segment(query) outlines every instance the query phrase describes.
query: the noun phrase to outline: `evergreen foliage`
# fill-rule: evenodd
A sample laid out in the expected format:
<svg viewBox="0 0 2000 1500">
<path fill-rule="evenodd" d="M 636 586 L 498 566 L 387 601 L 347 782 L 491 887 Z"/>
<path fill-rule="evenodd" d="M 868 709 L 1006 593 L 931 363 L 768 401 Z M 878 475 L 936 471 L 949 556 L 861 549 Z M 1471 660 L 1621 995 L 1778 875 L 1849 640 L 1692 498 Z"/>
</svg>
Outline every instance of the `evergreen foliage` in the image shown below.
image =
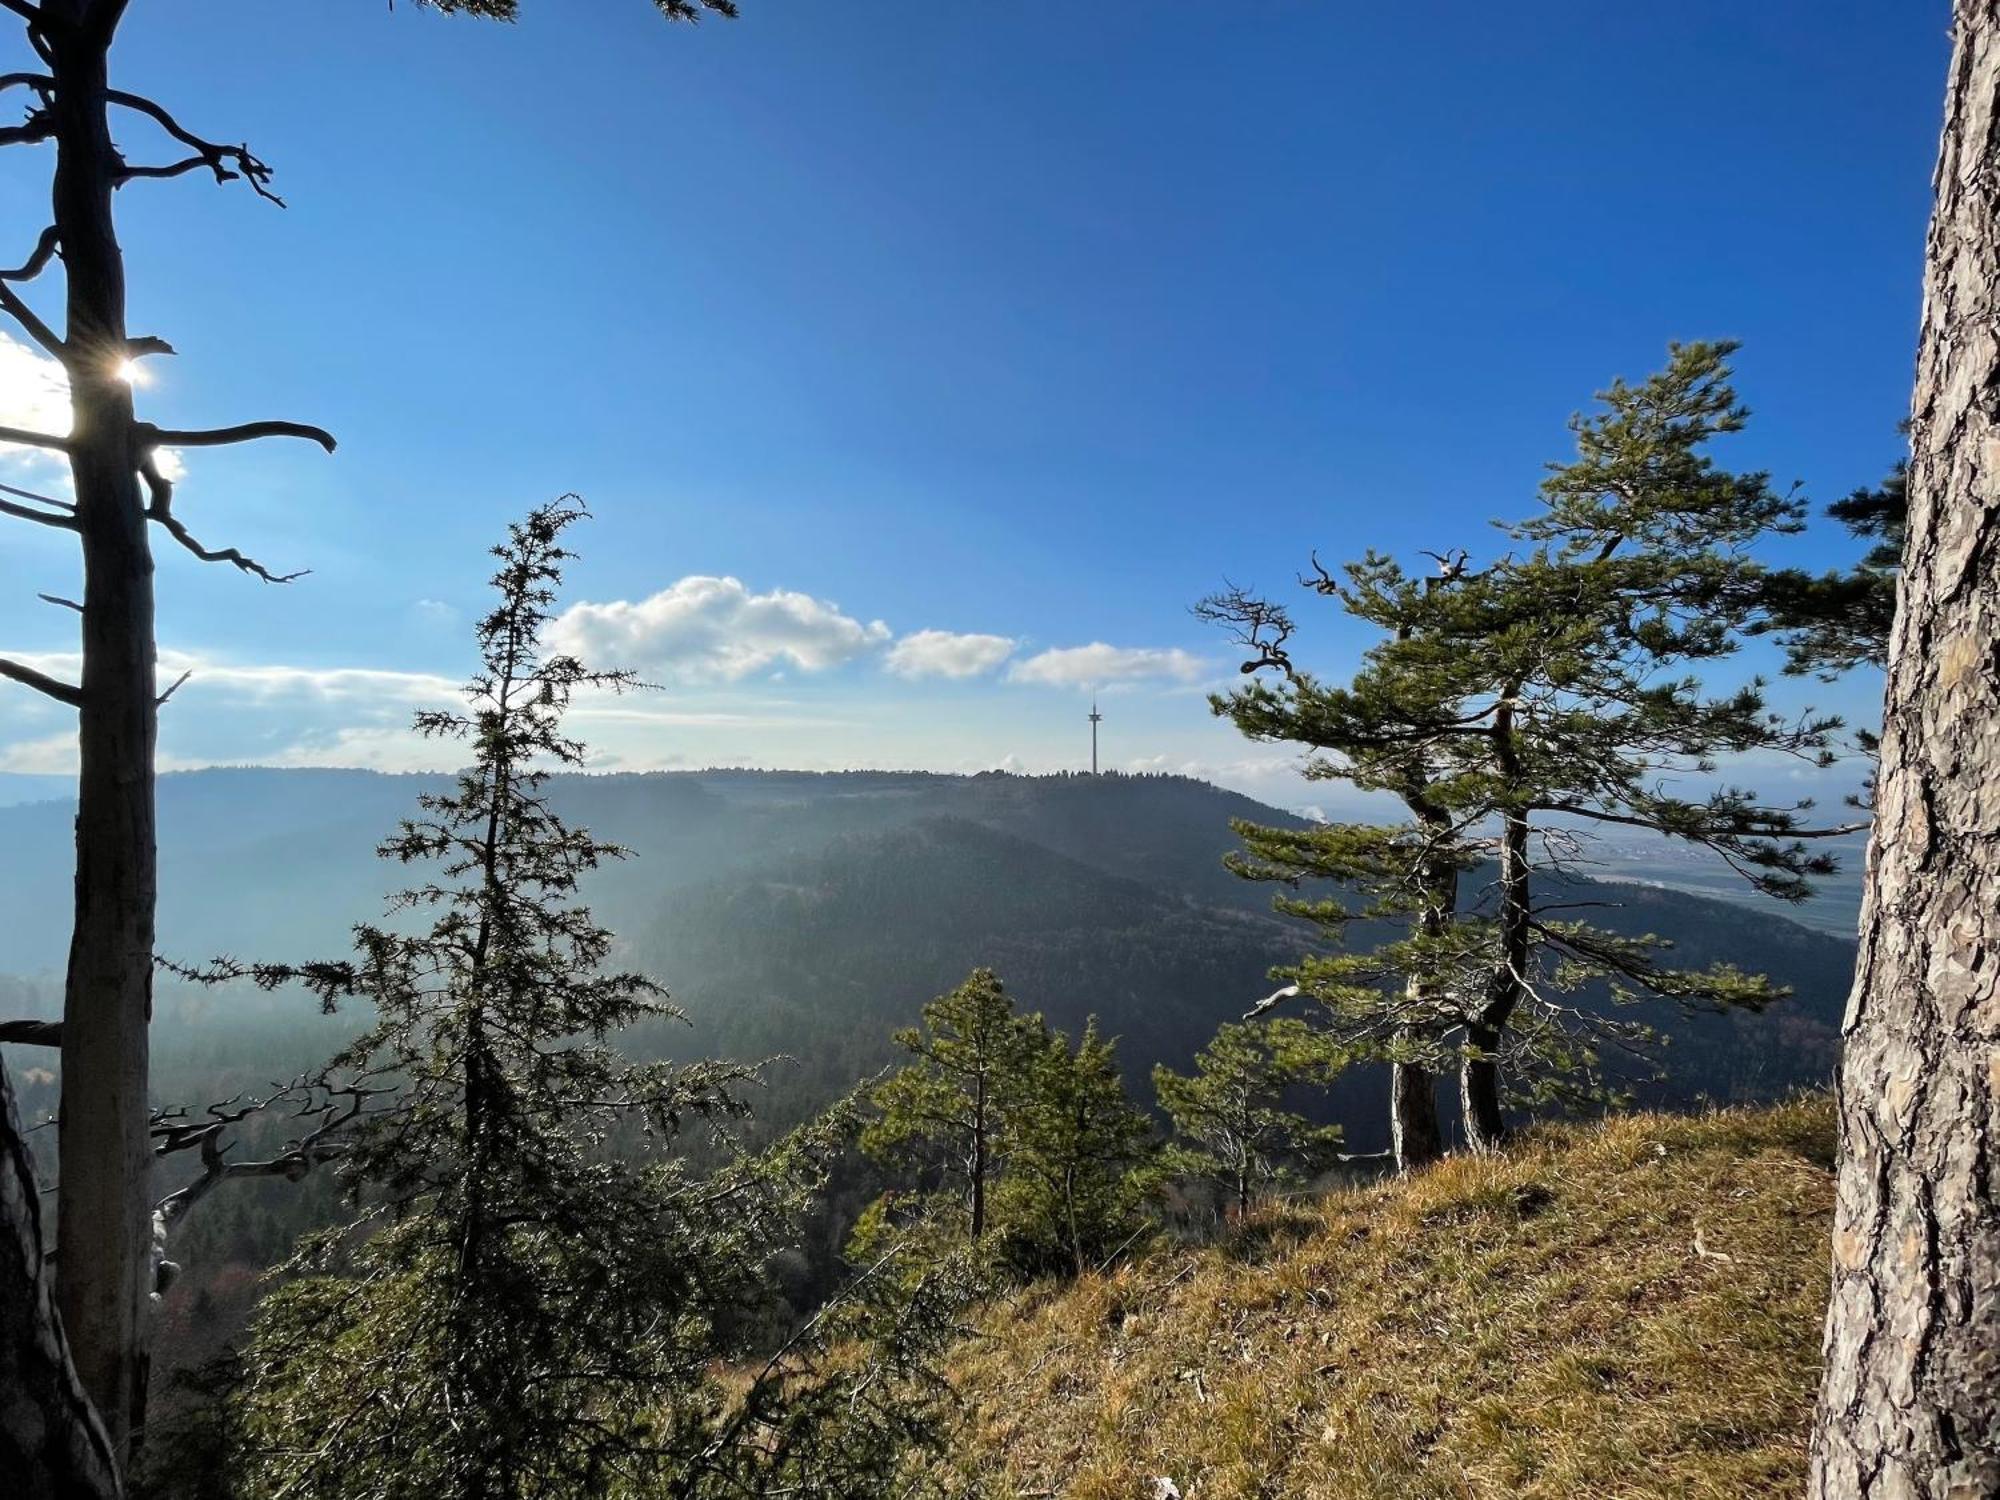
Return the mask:
<svg viewBox="0 0 2000 1500">
<path fill-rule="evenodd" d="M 1772 569 L 1761 575 L 1766 618 L 1753 627 L 1757 633 L 1776 633 L 1785 645 L 1788 673 L 1831 680 L 1863 666 L 1884 667 L 1893 620 L 1907 518 L 1907 461 L 1900 461 L 1877 487 L 1859 489 L 1827 506 L 1824 514 L 1870 545 L 1860 559 L 1848 569 L 1814 574 L 1798 569 Z"/>
<path fill-rule="evenodd" d="M 877 1113 L 860 1138 L 865 1152 L 915 1179 L 916 1191 L 890 1190 L 858 1222 L 849 1254 L 866 1259 L 898 1243 L 912 1246 L 917 1263 L 966 1243 L 980 1251 L 985 1264 L 1031 1275 L 1058 1268 L 1079 1273 L 1131 1240 L 1149 1190 L 1150 1123 L 1125 1095 L 1113 1041 L 1100 1036 L 1093 1018 L 1074 1047 L 1037 1014 L 1019 1015 L 997 974 L 979 968 L 961 985 L 923 1007 L 923 1026 L 898 1032 L 894 1040 L 917 1060 L 876 1085 L 869 1098 Z"/>
<path fill-rule="evenodd" d="M 1005 1173 L 995 1200 L 1005 1256 L 1018 1269 L 1030 1272 L 1058 1268 L 1081 1275 L 1131 1242 L 1141 1225 L 1140 1212 L 1153 1184 L 1147 1169 L 1152 1132 L 1149 1120 L 1128 1100 L 1119 1071 L 1114 1040 L 1102 1037 L 1093 1017 L 1073 1048 L 1061 1032 L 1050 1033 L 1029 1060 L 1023 1088 L 1009 1116 Z"/>
<path fill-rule="evenodd" d="M 1019 1016 L 996 973 L 978 968 L 956 989 L 924 1006 L 922 1027 L 899 1030 L 894 1041 L 917 1059 L 878 1085 L 870 1096 L 877 1113 L 862 1135 L 862 1148 L 880 1160 L 933 1173 L 940 1181 L 962 1183 L 964 1233 L 976 1246 L 988 1229 L 990 1189 L 999 1171 L 1004 1133 L 1013 1109 L 1025 1096 L 1039 1052 L 1049 1043 L 1040 1015 Z"/>
<path fill-rule="evenodd" d="M 858 1121 L 847 1106 L 754 1155 L 735 1153 L 713 1174 L 698 1175 L 674 1144 L 686 1128 L 708 1126 L 724 1146 L 753 1071 L 730 1063 L 632 1065 L 614 1043 L 636 1020 L 675 1014 L 652 980 L 605 968 L 614 940 L 577 899 L 578 880 L 618 850 L 563 822 L 545 797 L 547 767 L 578 765 L 584 748 L 562 731 L 563 714 L 576 690 L 632 685 L 540 646 L 579 505 L 567 499 L 535 510 L 497 551 L 499 603 L 477 628 L 482 661 L 464 711 L 420 713 L 422 732 L 468 744 L 474 763 L 382 846 L 383 857 L 429 870 L 391 903 L 409 921 L 356 929 L 357 958 L 333 963 L 219 967 L 269 986 L 298 980 L 328 1003 L 365 998 L 375 1019 L 334 1061 L 333 1073 L 384 1093 L 349 1136 L 340 1169 L 365 1208 L 354 1228 L 309 1238 L 254 1320 L 240 1405 L 251 1495 L 445 1497 L 877 1493 L 906 1448 L 928 1441 L 937 1395 L 927 1360 L 951 1326 L 952 1266 L 909 1281 L 866 1272 L 775 1350 L 748 1383 L 719 1378 L 724 1361 L 742 1360 L 769 1270 Z"/>
<path fill-rule="evenodd" d="M 1711 697 L 1690 669 L 1729 657 L 1759 612 L 1761 572 L 1747 554 L 1758 538 L 1796 528 L 1801 507 L 1763 474 L 1720 469 L 1707 450 L 1748 418 L 1729 382 L 1730 343 L 1674 345 L 1666 369 L 1637 385 L 1614 382 L 1595 413 L 1572 419 L 1578 457 L 1549 471 L 1538 514 L 1504 529 L 1527 549 L 1474 571 L 1464 549 L 1439 558 L 1438 573 L 1419 578 L 1374 552 L 1333 575 L 1316 564 L 1307 586 L 1382 632 L 1348 687 L 1327 685 L 1293 662 L 1289 610 L 1236 589 L 1200 606 L 1257 654 L 1243 668 L 1254 680 L 1212 701 L 1248 737 L 1308 746 L 1307 774 L 1397 795 L 1409 815 L 1397 824 L 1278 829 L 1243 824 L 1239 875 L 1291 885 L 1331 880 L 1331 895 L 1280 897 L 1278 909 L 1309 920 L 1333 943 L 1360 916 L 1396 923 L 1400 935 L 1372 952 L 1313 953 L 1280 973 L 1326 1006 L 1340 1042 L 1405 1062 L 1458 1067 L 1469 1138 L 1483 1148 L 1503 1134 L 1501 1076 L 1519 1099 L 1602 1100 L 1601 1048 L 1644 1049 L 1651 1033 L 1572 999 L 1584 984 L 1605 979 L 1619 1000 L 1658 995 L 1692 1005 L 1763 1007 L 1783 990 L 1726 964 L 1688 971 L 1667 963 L 1657 938 L 1620 936 L 1572 915 L 1564 890 L 1596 828 L 1633 828 L 1706 849 L 1768 895 L 1796 902 L 1833 863 L 1808 847 L 1807 802 L 1782 807 L 1713 780 L 1721 756 L 1762 750 L 1824 762 L 1837 719 L 1772 715 L 1757 682 Z"/>
<path fill-rule="evenodd" d="M 1304 1184 L 1338 1159 L 1342 1133 L 1337 1126 L 1319 1125 L 1284 1106 L 1299 1091 L 1330 1086 L 1346 1062 L 1322 1032 L 1293 1017 L 1258 1022 L 1226 1024 L 1196 1057 L 1194 1072 L 1186 1076 L 1160 1065 L 1152 1075 L 1159 1103 L 1172 1122 L 1176 1139 L 1162 1155 L 1161 1168 L 1174 1176 L 1211 1183 L 1222 1193 L 1240 1221 L 1260 1195 Z"/>
</svg>

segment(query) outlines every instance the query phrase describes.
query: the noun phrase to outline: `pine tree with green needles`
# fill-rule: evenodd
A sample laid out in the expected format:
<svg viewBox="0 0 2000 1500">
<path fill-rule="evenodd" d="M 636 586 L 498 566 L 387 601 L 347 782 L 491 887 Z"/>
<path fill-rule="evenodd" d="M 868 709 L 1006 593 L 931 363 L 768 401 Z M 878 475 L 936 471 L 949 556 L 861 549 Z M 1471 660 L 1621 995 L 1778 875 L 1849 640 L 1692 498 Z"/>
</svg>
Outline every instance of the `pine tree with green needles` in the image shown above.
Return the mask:
<svg viewBox="0 0 2000 1500">
<path fill-rule="evenodd" d="M 374 1018 L 333 1064 L 370 1102 L 340 1138 L 339 1167 L 364 1209 L 356 1225 L 309 1241 L 256 1314 L 240 1400 L 250 1494 L 317 1500 L 494 1500 L 634 1494 L 882 1494 L 904 1450 L 929 1440 L 939 1392 L 931 1362 L 950 1329 L 948 1265 L 913 1281 L 868 1272 L 772 1352 L 745 1348 L 737 1335 L 769 1293 L 767 1266 L 791 1242 L 812 1195 L 857 1122 L 845 1108 L 754 1156 L 731 1152 L 727 1130 L 752 1071 L 730 1063 L 633 1065 L 616 1048 L 618 1034 L 639 1020 L 678 1014 L 649 978 L 606 969 L 614 939 L 578 900 L 578 881 L 618 850 L 563 822 L 546 799 L 547 768 L 579 765 L 584 749 L 562 729 L 573 693 L 632 684 L 542 648 L 570 528 L 585 512 L 568 499 L 535 510 L 498 549 L 497 605 L 476 629 L 482 660 L 462 711 L 420 713 L 421 732 L 468 746 L 473 764 L 381 847 L 384 857 L 426 872 L 391 904 L 408 921 L 357 928 L 357 957 L 336 963 L 219 967 L 207 976 L 304 983 L 331 1005 L 358 996 Z M 673 1144 L 685 1129 L 707 1125 L 726 1155 L 722 1169 L 702 1176 Z M 756 1370 L 747 1385 L 718 1379 L 725 1364 Z"/>
<path fill-rule="evenodd" d="M 1665 963 L 1659 940 L 1621 936 L 1571 916 L 1564 889 L 1602 829 L 1636 829 L 1707 849 L 1768 895 L 1796 902 L 1832 864 L 1805 841 L 1847 830 L 1805 826 L 1808 801 L 1782 807 L 1713 780 L 1720 757 L 1762 750 L 1824 762 L 1837 719 L 1771 715 L 1758 682 L 1710 697 L 1691 669 L 1730 657 L 1761 608 L 1760 573 L 1747 550 L 1762 537 L 1796 528 L 1800 506 L 1762 474 L 1722 470 L 1706 450 L 1748 418 L 1729 383 L 1729 343 L 1674 345 L 1666 369 L 1636 386 L 1620 381 L 1601 394 L 1599 411 L 1573 420 L 1578 457 L 1550 470 L 1538 514 L 1505 530 L 1528 550 L 1475 570 L 1464 550 L 1439 557 L 1436 574 L 1418 577 L 1374 553 L 1332 575 L 1316 564 L 1307 586 L 1381 632 L 1348 687 L 1326 686 L 1294 663 L 1290 611 L 1235 589 L 1201 607 L 1254 651 L 1251 682 L 1213 701 L 1250 738 L 1307 745 L 1307 774 L 1399 796 L 1410 815 L 1406 822 L 1285 829 L 1243 826 L 1239 874 L 1293 885 L 1327 879 L 1332 895 L 1280 898 L 1279 908 L 1313 922 L 1334 944 L 1357 917 L 1396 923 L 1398 934 L 1373 952 L 1313 953 L 1282 974 L 1325 1005 L 1340 1042 L 1431 1067 L 1457 1064 L 1468 1142 L 1485 1150 L 1504 1137 L 1503 1074 L 1522 1101 L 1607 1098 L 1602 1049 L 1644 1052 L 1652 1034 L 1576 997 L 1600 980 L 1618 1001 L 1654 996 L 1698 1006 L 1764 1006 L 1783 991 L 1725 966 L 1692 973 Z"/>
<path fill-rule="evenodd" d="M 1798 569 L 1772 569 L 1761 576 L 1766 617 L 1754 627 L 1756 633 L 1775 633 L 1785 645 L 1787 673 L 1831 680 L 1864 666 L 1884 668 L 1895 607 L 1907 519 L 1907 461 L 1900 461 L 1877 487 L 1859 489 L 1826 507 L 1825 515 L 1869 545 L 1861 558 L 1847 569 L 1814 574 Z"/>
<path fill-rule="evenodd" d="M 1162 1065 L 1154 1069 L 1153 1080 L 1159 1104 L 1173 1122 L 1174 1139 L 1162 1157 L 1161 1168 L 1174 1177 L 1210 1183 L 1223 1193 L 1239 1219 L 1246 1215 L 1259 1195 L 1302 1185 L 1339 1159 L 1342 1132 L 1338 1126 L 1317 1124 L 1286 1106 L 1300 1091 L 1330 1087 L 1347 1061 L 1322 1031 L 1292 1017 L 1265 1021 L 1224 1025 L 1196 1057 L 1194 1073 L 1184 1076 Z"/>
<path fill-rule="evenodd" d="M 916 1059 L 874 1088 L 869 1098 L 877 1114 L 862 1135 L 862 1149 L 880 1162 L 933 1173 L 944 1182 L 960 1184 L 965 1237 L 976 1246 L 989 1229 L 991 1192 L 1000 1170 L 1004 1129 L 1050 1036 L 1039 1015 L 1018 1015 L 997 974 L 985 968 L 975 970 L 961 985 L 923 1007 L 923 1025 L 896 1032 L 895 1043 Z"/>
<path fill-rule="evenodd" d="M 1006 1166 L 995 1196 L 996 1223 L 1008 1260 L 1028 1273 L 1059 1265 L 1080 1275 L 1116 1253 L 1141 1228 L 1140 1210 L 1151 1189 L 1149 1166 L 1152 1130 L 1146 1115 L 1129 1101 L 1117 1064 L 1114 1040 L 1100 1036 L 1094 1016 L 1074 1046 L 1059 1032 L 1049 1034 L 1031 1058 L 1006 1124 Z"/>
</svg>

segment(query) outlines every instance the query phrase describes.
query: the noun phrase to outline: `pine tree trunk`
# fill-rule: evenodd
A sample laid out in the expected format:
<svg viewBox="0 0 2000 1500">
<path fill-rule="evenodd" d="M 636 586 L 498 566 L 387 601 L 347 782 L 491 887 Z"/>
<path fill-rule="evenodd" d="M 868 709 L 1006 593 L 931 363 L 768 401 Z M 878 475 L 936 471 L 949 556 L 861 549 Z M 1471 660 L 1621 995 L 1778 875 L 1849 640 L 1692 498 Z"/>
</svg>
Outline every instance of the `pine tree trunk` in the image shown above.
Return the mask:
<svg viewBox="0 0 2000 1500">
<path fill-rule="evenodd" d="M 155 909 L 153 568 L 138 481 L 130 390 L 115 373 L 126 352 L 124 268 L 111 213 L 118 159 L 108 128 L 105 98 L 109 27 L 86 22 L 57 32 L 54 103 L 57 143 L 53 204 L 68 288 L 68 344 L 74 418 L 72 471 L 84 567 L 75 922 L 65 990 L 58 1204 L 58 1297 L 78 1372 L 121 1454 L 139 1401 L 151 1263 L 148 1025 L 150 1021 Z"/>
<path fill-rule="evenodd" d="M 1397 1171 L 1405 1173 L 1440 1159 L 1444 1150 L 1442 1130 L 1438 1121 L 1435 1082 L 1429 1069 L 1412 1061 L 1392 1064 L 1390 1108 L 1392 1149 Z M 1426 936 L 1440 937 L 1455 919 L 1459 883 L 1457 868 L 1447 861 L 1427 862 L 1419 870 L 1425 901 L 1416 925 Z M 1403 792 L 1405 803 L 1436 839 L 1438 848 L 1448 847 L 1450 817 L 1430 799 L 1426 790 L 1413 786 Z M 1414 977 L 1407 984 L 1414 1010 L 1426 1010 L 1424 981 Z"/>
<path fill-rule="evenodd" d="M 970 1160 L 970 1217 L 969 1238 L 975 1244 L 982 1238 L 985 1226 L 985 1195 L 987 1168 L 988 1125 L 987 1116 L 987 1080 L 983 1071 L 976 1082 Z"/>
<path fill-rule="evenodd" d="M 1438 1121 L 1434 1080 L 1429 1070 L 1416 1063 L 1399 1062 L 1392 1065 L 1391 1088 L 1391 1136 L 1396 1169 L 1402 1173 L 1435 1162 L 1443 1156 L 1443 1141 Z"/>
<path fill-rule="evenodd" d="M 1463 1127 L 1468 1148 L 1480 1155 L 1496 1151 L 1504 1144 L 1507 1130 L 1501 1099 L 1497 1054 L 1502 1036 L 1527 993 L 1527 973 L 1532 950 L 1529 850 L 1530 827 L 1526 816 L 1512 809 L 1504 813 L 1499 862 L 1498 954 L 1479 1015 L 1466 1028 L 1467 1053 L 1460 1065 L 1460 1087 Z M 1501 776 L 1511 782 L 1518 777 L 1519 765 L 1512 742 L 1513 706 L 1507 702 L 1495 718 L 1496 762 Z"/>
<path fill-rule="evenodd" d="M 1840 1090 L 1841 1154 L 1824 1377 L 1812 1444 L 1811 1493 L 1818 1500 L 1963 1500 L 2000 1494 L 2000 1212 L 1995 1155 L 2000 1142 L 2000 650 L 2000 143 L 2000 0 L 1960 0 L 1931 230 L 1915 397 L 1908 542 L 1890 658 L 1879 792 L 1856 980 L 1849 1006 Z"/>
<path fill-rule="evenodd" d="M 0 1062 L 0 1471 L 7 1495 L 22 1500 L 109 1500 L 119 1492 L 109 1441 L 77 1378 L 55 1308 L 42 1249 L 39 1196 L 32 1161 L 23 1138 L 4 1062 Z"/>
<path fill-rule="evenodd" d="M 1500 1035 L 1492 1029 L 1475 1024 L 1467 1030 L 1467 1046 L 1483 1056 L 1465 1056 L 1460 1068 L 1460 1092 L 1461 1112 L 1467 1147 L 1479 1155 L 1497 1151 L 1506 1139 L 1506 1125 L 1501 1103 L 1498 1067 L 1491 1054 L 1499 1045 Z"/>
</svg>

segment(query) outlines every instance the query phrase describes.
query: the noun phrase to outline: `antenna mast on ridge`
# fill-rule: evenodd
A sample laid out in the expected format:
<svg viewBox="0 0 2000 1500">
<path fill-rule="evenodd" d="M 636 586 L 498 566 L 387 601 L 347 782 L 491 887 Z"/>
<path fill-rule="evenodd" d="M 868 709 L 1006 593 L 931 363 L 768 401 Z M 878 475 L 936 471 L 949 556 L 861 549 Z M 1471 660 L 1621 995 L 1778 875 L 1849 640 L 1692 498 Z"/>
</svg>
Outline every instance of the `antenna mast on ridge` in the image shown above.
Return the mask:
<svg viewBox="0 0 2000 1500">
<path fill-rule="evenodd" d="M 1104 716 L 1099 711 L 1094 697 L 1088 718 L 1091 726 L 1091 775 L 1098 776 L 1098 726 Z"/>
</svg>

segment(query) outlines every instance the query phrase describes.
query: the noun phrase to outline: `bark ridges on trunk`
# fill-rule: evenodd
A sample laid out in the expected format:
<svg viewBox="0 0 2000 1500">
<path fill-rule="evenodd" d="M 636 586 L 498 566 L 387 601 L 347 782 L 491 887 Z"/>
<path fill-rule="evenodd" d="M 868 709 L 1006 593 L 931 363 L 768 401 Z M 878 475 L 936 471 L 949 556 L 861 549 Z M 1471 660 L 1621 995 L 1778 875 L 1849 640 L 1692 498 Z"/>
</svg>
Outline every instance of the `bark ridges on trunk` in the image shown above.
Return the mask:
<svg viewBox="0 0 2000 1500">
<path fill-rule="evenodd" d="M 1822 1395 L 1813 1438 L 1812 1494 L 1822 1500 L 1963 1500 L 2000 1495 L 2000 1213 L 1993 1154 L 2000 1141 L 2000 479 L 2000 37 L 2000 0 L 1959 0 L 1928 259 L 1913 418 L 1909 535 L 1890 662 L 1877 815 L 1854 990 L 1849 1004 L 1840 1092 L 1842 1145 Z"/>
</svg>

